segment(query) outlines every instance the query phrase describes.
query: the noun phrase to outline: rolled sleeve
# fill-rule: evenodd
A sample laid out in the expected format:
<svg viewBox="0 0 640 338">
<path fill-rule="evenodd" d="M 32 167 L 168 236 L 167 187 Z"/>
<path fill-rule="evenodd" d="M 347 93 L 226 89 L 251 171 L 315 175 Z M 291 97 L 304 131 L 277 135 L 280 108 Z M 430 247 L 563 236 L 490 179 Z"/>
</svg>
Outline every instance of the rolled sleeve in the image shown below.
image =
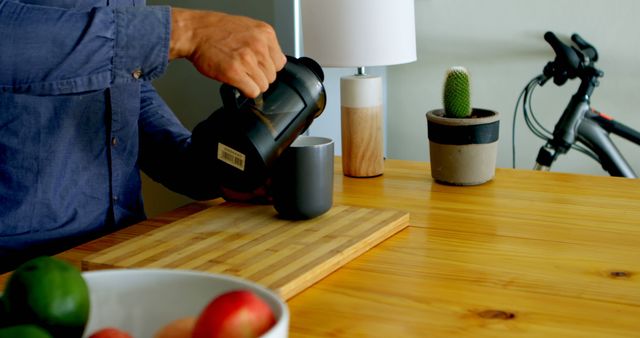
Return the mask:
<svg viewBox="0 0 640 338">
<path fill-rule="evenodd" d="M 159 77 L 167 68 L 171 25 L 171 14 L 169 6 L 103 7 L 96 7 L 83 10 L 33 5 L 7 0 L 0 0 L 0 79 L 0 92 L 24 93 L 38 95 L 61 95 L 109 88 L 113 83 L 150 80 Z"/>
<path fill-rule="evenodd" d="M 171 17 L 170 6 L 149 6 L 147 7 L 133 7 L 119 8 L 115 9 L 116 27 L 116 43 L 114 61 L 113 82 L 144 81 L 153 80 L 164 73 L 168 64 L 168 60 L 171 24 Z"/>
</svg>

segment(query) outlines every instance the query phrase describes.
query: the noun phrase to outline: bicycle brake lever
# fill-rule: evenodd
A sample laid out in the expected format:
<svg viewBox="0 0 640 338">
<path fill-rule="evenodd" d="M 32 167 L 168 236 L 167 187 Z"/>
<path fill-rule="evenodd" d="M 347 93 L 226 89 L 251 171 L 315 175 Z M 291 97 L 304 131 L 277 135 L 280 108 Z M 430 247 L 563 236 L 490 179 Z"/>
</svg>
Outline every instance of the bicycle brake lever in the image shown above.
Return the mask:
<svg viewBox="0 0 640 338">
<path fill-rule="evenodd" d="M 537 78 L 536 76 L 536 82 L 537 82 L 539 86 L 544 86 L 549 79 L 551 79 L 552 78 L 544 74 L 540 74 Z"/>
<path fill-rule="evenodd" d="M 553 77 L 553 82 L 558 86 L 564 85 L 570 77 L 568 71 L 563 67 L 558 65 L 558 61 L 556 57 L 556 60 L 548 62 L 546 66 L 544 67 L 543 74 L 546 78 L 545 82 Z"/>
<path fill-rule="evenodd" d="M 569 78 L 567 73 L 566 71 L 562 71 L 560 72 L 555 74 L 554 77 L 554 82 L 557 86 L 561 86 L 565 84 Z"/>
</svg>

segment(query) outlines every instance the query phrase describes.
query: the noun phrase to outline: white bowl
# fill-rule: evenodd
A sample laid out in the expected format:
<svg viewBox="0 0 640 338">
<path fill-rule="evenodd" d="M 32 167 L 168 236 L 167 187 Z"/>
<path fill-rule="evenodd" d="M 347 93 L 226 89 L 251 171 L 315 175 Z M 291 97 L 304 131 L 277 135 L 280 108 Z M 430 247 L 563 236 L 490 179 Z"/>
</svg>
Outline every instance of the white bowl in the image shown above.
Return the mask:
<svg viewBox="0 0 640 338">
<path fill-rule="evenodd" d="M 270 290 L 247 280 L 225 275 L 183 270 L 159 269 L 116 269 L 86 272 L 82 273 L 90 290 L 91 311 L 89 322 L 85 331 L 85 337 L 103 327 L 115 327 L 128 332 L 135 338 L 151 338 L 161 328 L 174 320 L 190 316 L 196 317 L 213 298 L 222 293 L 233 290 L 244 289 L 253 291 L 270 305 L 276 318 L 276 324 L 262 338 L 288 338 L 289 313 L 286 303 Z"/>
</svg>

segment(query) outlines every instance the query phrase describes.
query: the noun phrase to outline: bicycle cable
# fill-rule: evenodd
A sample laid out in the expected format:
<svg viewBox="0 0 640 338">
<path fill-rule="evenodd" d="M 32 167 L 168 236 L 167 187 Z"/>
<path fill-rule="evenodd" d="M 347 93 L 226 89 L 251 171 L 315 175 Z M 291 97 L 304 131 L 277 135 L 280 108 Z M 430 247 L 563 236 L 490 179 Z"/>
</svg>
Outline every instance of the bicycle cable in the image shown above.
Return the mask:
<svg viewBox="0 0 640 338">
<path fill-rule="evenodd" d="M 530 122 L 527 116 L 528 114 L 525 102 L 529 101 L 530 95 L 533 89 L 544 76 L 543 75 L 539 75 L 530 80 L 524 88 L 519 95 L 515 105 L 514 110 L 512 125 L 512 166 L 515 170 L 516 164 L 516 144 L 515 140 L 516 136 L 516 127 L 517 113 L 520 106 L 520 102 L 523 101 L 523 113 L 526 125 L 534 134 L 536 136 L 546 141 L 548 138 L 537 130 L 530 125 Z"/>
<path fill-rule="evenodd" d="M 538 120 L 533 112 L 532 104 L 532 100 L 534 91 L 538 84 L 540 77 L 536 77 L 531 81 L 526 89 L 523 102 L 523 114 L 525 122 L 530 131 L 539 138 L 546 142 L 553 138 L 552 133 L 543 126 Z"/>
</svg>

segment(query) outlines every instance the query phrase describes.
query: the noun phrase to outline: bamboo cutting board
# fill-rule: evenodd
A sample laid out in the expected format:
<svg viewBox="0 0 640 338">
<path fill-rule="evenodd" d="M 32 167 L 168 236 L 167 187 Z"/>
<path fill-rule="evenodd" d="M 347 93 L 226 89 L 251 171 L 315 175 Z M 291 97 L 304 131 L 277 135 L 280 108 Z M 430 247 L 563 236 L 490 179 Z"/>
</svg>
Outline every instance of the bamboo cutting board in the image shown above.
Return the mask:
<svg viewBox="0 0 640 338">
<path fill-rule="evenodd" d="M 82 262 L 82 270 L 90 270 L 112 268 L 162 268 L 189 269 L 234 275 L 254 281 L 276 291 L 285 301 L 407 226 L 409 222 L 409 214 L 401 211 L 343 206 L 335 206 L 324 215 L 310 220 L 300 221 L 289 221 L 278 218 L 273 206 L 225 203 L 213 207 L 86 257 Z"/>
</svg>

